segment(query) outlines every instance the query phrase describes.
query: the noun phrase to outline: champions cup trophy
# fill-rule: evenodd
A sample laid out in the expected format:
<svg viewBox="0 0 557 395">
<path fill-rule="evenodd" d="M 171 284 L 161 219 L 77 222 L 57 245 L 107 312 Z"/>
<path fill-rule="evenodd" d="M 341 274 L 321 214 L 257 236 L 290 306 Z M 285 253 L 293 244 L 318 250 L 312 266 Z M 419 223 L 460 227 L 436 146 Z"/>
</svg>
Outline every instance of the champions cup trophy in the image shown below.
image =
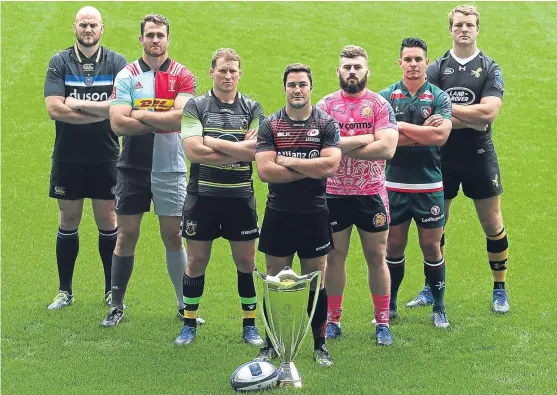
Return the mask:
<svg viewBox="0 0 557 395">
<path fill-rule="evenodd" d="M 259 289 L 262 289 L 264 303 L 260 303 L 264 323 L 271 341 L 281 361 L 278 376 L 279 386 L 302 388 L 302 380 L 300 374 L 293 361 L 309 327 L 315 311 L 319 292 L 315 292 L 309 317 L 307 313 L 310 285 L 315 280 L 315 290 L 319 291 L 322 277 L 322 273 L 318 271 L 300 277 L 288 266 L 275 276 L 266 275 L 255 271 L 253 275 Z"/>
</svg>

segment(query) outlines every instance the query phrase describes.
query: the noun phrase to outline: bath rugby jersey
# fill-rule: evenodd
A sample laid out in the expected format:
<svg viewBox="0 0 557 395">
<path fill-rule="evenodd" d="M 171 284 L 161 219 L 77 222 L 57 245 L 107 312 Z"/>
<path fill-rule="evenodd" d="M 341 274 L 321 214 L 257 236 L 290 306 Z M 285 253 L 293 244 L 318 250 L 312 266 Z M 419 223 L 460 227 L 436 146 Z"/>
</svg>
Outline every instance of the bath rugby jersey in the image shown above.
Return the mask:
<svg viewBox="0 0 557 395">
<path fill-rule="evenodd" d="M 167 111 L 173 108 L 175 99 L 181 95 L 195 96 L 195 79 L 192 73 L 184 66 L 168 58 L 160 67 L 158 71 L 153 71 L 141 58 L 126 66 L 117 76 L 114 87 L 114 99 L 111 105 L 130 105 L 133 110 L 156 111 Z M 179 130 L 174 131 L 156 131 L 156 133 L 137 136 L 124 136 L 123 141 L 123 147 L 118 166 L 123 167 L 150 170 L 154 172 L 186 172 L 186 164 Z"/>
<path fill-rule="evenodd" d="M 81 100 L 104 101 L 109 99 L 113 90 L 113 84 L 116 76 L 127 64 L 126 59 L 120 54 L 100 46 L 96 52 L 91 58 L 86 57 L 75 45 L 53 56 L 50 60 L 47 70 L 44 87 L 44 97 L 50 96 L 73 97 Z M 91 164 L 112 162 L 117 160 L 119 152 L 119 146 L 118 139 L 111 129 L 109 119 L 100 122 L 78 125 L 55 120 L 56 137 L 52 157 L 53 161 Z"/>
</svg>

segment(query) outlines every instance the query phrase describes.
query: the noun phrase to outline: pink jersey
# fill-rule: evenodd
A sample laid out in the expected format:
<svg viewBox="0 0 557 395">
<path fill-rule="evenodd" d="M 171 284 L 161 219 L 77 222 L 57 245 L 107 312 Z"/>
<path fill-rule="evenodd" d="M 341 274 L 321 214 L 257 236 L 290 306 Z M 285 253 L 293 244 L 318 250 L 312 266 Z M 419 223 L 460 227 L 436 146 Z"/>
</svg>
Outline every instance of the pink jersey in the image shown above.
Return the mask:
<svg viewBox="0 0 557 395">
<path fill-rule="evenodd" d="M 357 98 L 344 96 L 341 90 L 325 96 L 316 106 L 333 117 L 339 124 L 341 137 L 353 136 L 367 134 L 374 134 L 379 130 L 387 128 L 397 129 L 395 114 L 387 100 L 378 94 L 366 89 L 365 94 Z M 380 194 L 386 196 L 385 181 L 384 160 L 372 161 L 356 159 L 343 155 L 337 174 L 327 179 L 327 193 L 334 195 L 373 195 Z"/>
</svg>

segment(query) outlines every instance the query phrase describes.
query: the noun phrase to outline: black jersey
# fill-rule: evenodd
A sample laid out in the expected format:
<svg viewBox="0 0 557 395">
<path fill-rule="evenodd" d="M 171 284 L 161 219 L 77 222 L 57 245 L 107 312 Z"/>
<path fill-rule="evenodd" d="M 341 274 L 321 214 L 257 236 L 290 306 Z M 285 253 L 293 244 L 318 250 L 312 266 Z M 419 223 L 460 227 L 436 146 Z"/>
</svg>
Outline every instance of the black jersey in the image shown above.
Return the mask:
<svg viewBox="0 0 557 395">
<path fill-rule="evenodd" d="M 75 45 L 55 55 L 49 61 L 44 87 L 44 97 L 53 96 L 72 97 L 83 100 L 102 101 L 108 100 L 112 96 L 114 80 L 118 72 L 126 66 L 126 59 L 120 54 L 100 46 L 96 53 L 89 59 Z M 92 164 L 112 162 L 118 160 L 119 150 L 119 144 L 118 139 L 111 129 L 109 119 L 97 123 L 77 125 L 59 121 L 55 121 L 56 135 L 52 157 L 54 161 Z"/>
<path fill-rule="evenodd" d="M 430 83 L 434 84 L 448 93 L 453 104 L 468 105 L 479 104 L 483 97 L 492 96 L 503 98 L 504 84 L 501 70 L 495 61 L 485 55 L 480 51 L 477 56 L 465 64 L 461 64 L 452 56 L 451 51 L 447 52 L 427 68 L 427 77 Z M 468 129 L 452 129 L 448 139 L 442 150 L 449 150 L 455 152 L 471 151 L 490 143 L 492 134 L 491 124 L 486 132 L 480 132 Z"/>
<path fill-rule="evenodd" d="M 238 92 L 233 103 L 229 104 L 219 100 L 211 90 L 203 95 L 190 99 L 183 109 L 181 134 L 183 139 L 194 136 L 208 136 L 234 142 L 244 141 L 245 135 L 250 129 L 257 129 L 264 118 L 264 113 L 260 103 Z M 250 197 L 254 194 L 252 178 L 252 162 L 238 161 L 238 162 L 226 165 L 211 165 L 200 163 L 191 163 L 190 170 L 190 177 L 187 190 L 189 194 L 217 197 L 226 197 L 245 198 Z"/>
<path fill-rule="evenodd" d="M 305 159 L 318 158 L 322 149 L 328 147 L 340 147 L 340 133 L 338 124 L 333 118 L 321 110 L 314 107 L 310 117 L 304 121 L 294 121 L 289 118 L 284 107 L 263 121 L 259 128 L 256 152 L 276 151 L 278 155 L 290 156 Z M 269 183 L 269 190 L 267 202 L 267 207 L 277 211 L 292 213 L 306 214 L 319 212 L 327 210 L 326 197 L 326 179 L 319 179 L 306 178 L 288 183 Z"/>
</svg>

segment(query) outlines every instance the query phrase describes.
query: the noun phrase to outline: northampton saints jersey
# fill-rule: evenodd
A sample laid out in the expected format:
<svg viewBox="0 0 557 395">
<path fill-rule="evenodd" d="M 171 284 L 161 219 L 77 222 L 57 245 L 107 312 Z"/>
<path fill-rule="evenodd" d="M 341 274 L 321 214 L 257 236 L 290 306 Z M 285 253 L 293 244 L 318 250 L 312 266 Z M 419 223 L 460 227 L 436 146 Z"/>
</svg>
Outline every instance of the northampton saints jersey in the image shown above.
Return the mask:
<svg viewBox="0 0 557 395">
<path fill-rule="evenodd" d="M 504 91 L 504 83 L 501 70 L 496 62 L 479 51 L 475 57 L 462 65 L 450 50 L 428 67 L 427 76 L 429 82 L 437 86 L 449 94 L 453 104 L 466 105 L 479 104 L 483 97 L 493 96 L 502 98 Z M 452 129 L 447 142 L 442 149 L 455 153 L 467 151 L 471 151 L 490 143 L 492 132 L 490 124 L 486 132 L 481 132 L 470 129 Z"/>
<path fill-rule="evenodd" d="M 246 132 L 251 129 L 257 129 L 264 118 L 264 113 L 261 104 L 238 92 L 233 103 L 225 103 L 219 100 L 211 90 L 203 95 L 190 99 L 184 108 L 182 118 L 182 139 L 194 136 L 208 136 L 234 142 L 244 141 Z M 187 193 L 203 196 L 244 198 L 253 196 L 252 167 L 252 162 L 237 161 L 239 162 L 226 165 L 212 165 L 200 163 L 191 163 Z"/>
<path fill-rule="evenodd" d="M 75 45 L 51 57 L 48 67 L 44 87 L 44 97 L 52 96 L 71 97 L 82 100 L 99 101 L 109 100 L 112 94 L 115 77 L 127 64 L 126 59 L 118 53 L 100 46 L 95 54 L 88 58 Z M 53 161 L 91 164 L 111 162 L 118 160 L 119 148 L 118 138 L 111 129 L 109 119 L 100 122 L 78 125 L 55 120 L 56 136 L 52 157 Z"/>
<path fill-rule="evenodd" d="M 387 162 L 386 175 L 386 184 L 387 190 L 400 192 L 417 193 L 434 192 L 443 190 L 441 170 L 441 157 L 440 146 L 398 146 L 392 159 Z M 433 115 L 440 115 L 444 118 L 450 120 L 452 115 L 450 98 L 444 91 L 426 81 L 422 87 L 412 96 L 402 81 L 399 81 L 379 93 L 389 102 L 394 110 L 397 122 L 405 122 L 417 125 L 422 125 L 426 119 Z"/>
</svg>

